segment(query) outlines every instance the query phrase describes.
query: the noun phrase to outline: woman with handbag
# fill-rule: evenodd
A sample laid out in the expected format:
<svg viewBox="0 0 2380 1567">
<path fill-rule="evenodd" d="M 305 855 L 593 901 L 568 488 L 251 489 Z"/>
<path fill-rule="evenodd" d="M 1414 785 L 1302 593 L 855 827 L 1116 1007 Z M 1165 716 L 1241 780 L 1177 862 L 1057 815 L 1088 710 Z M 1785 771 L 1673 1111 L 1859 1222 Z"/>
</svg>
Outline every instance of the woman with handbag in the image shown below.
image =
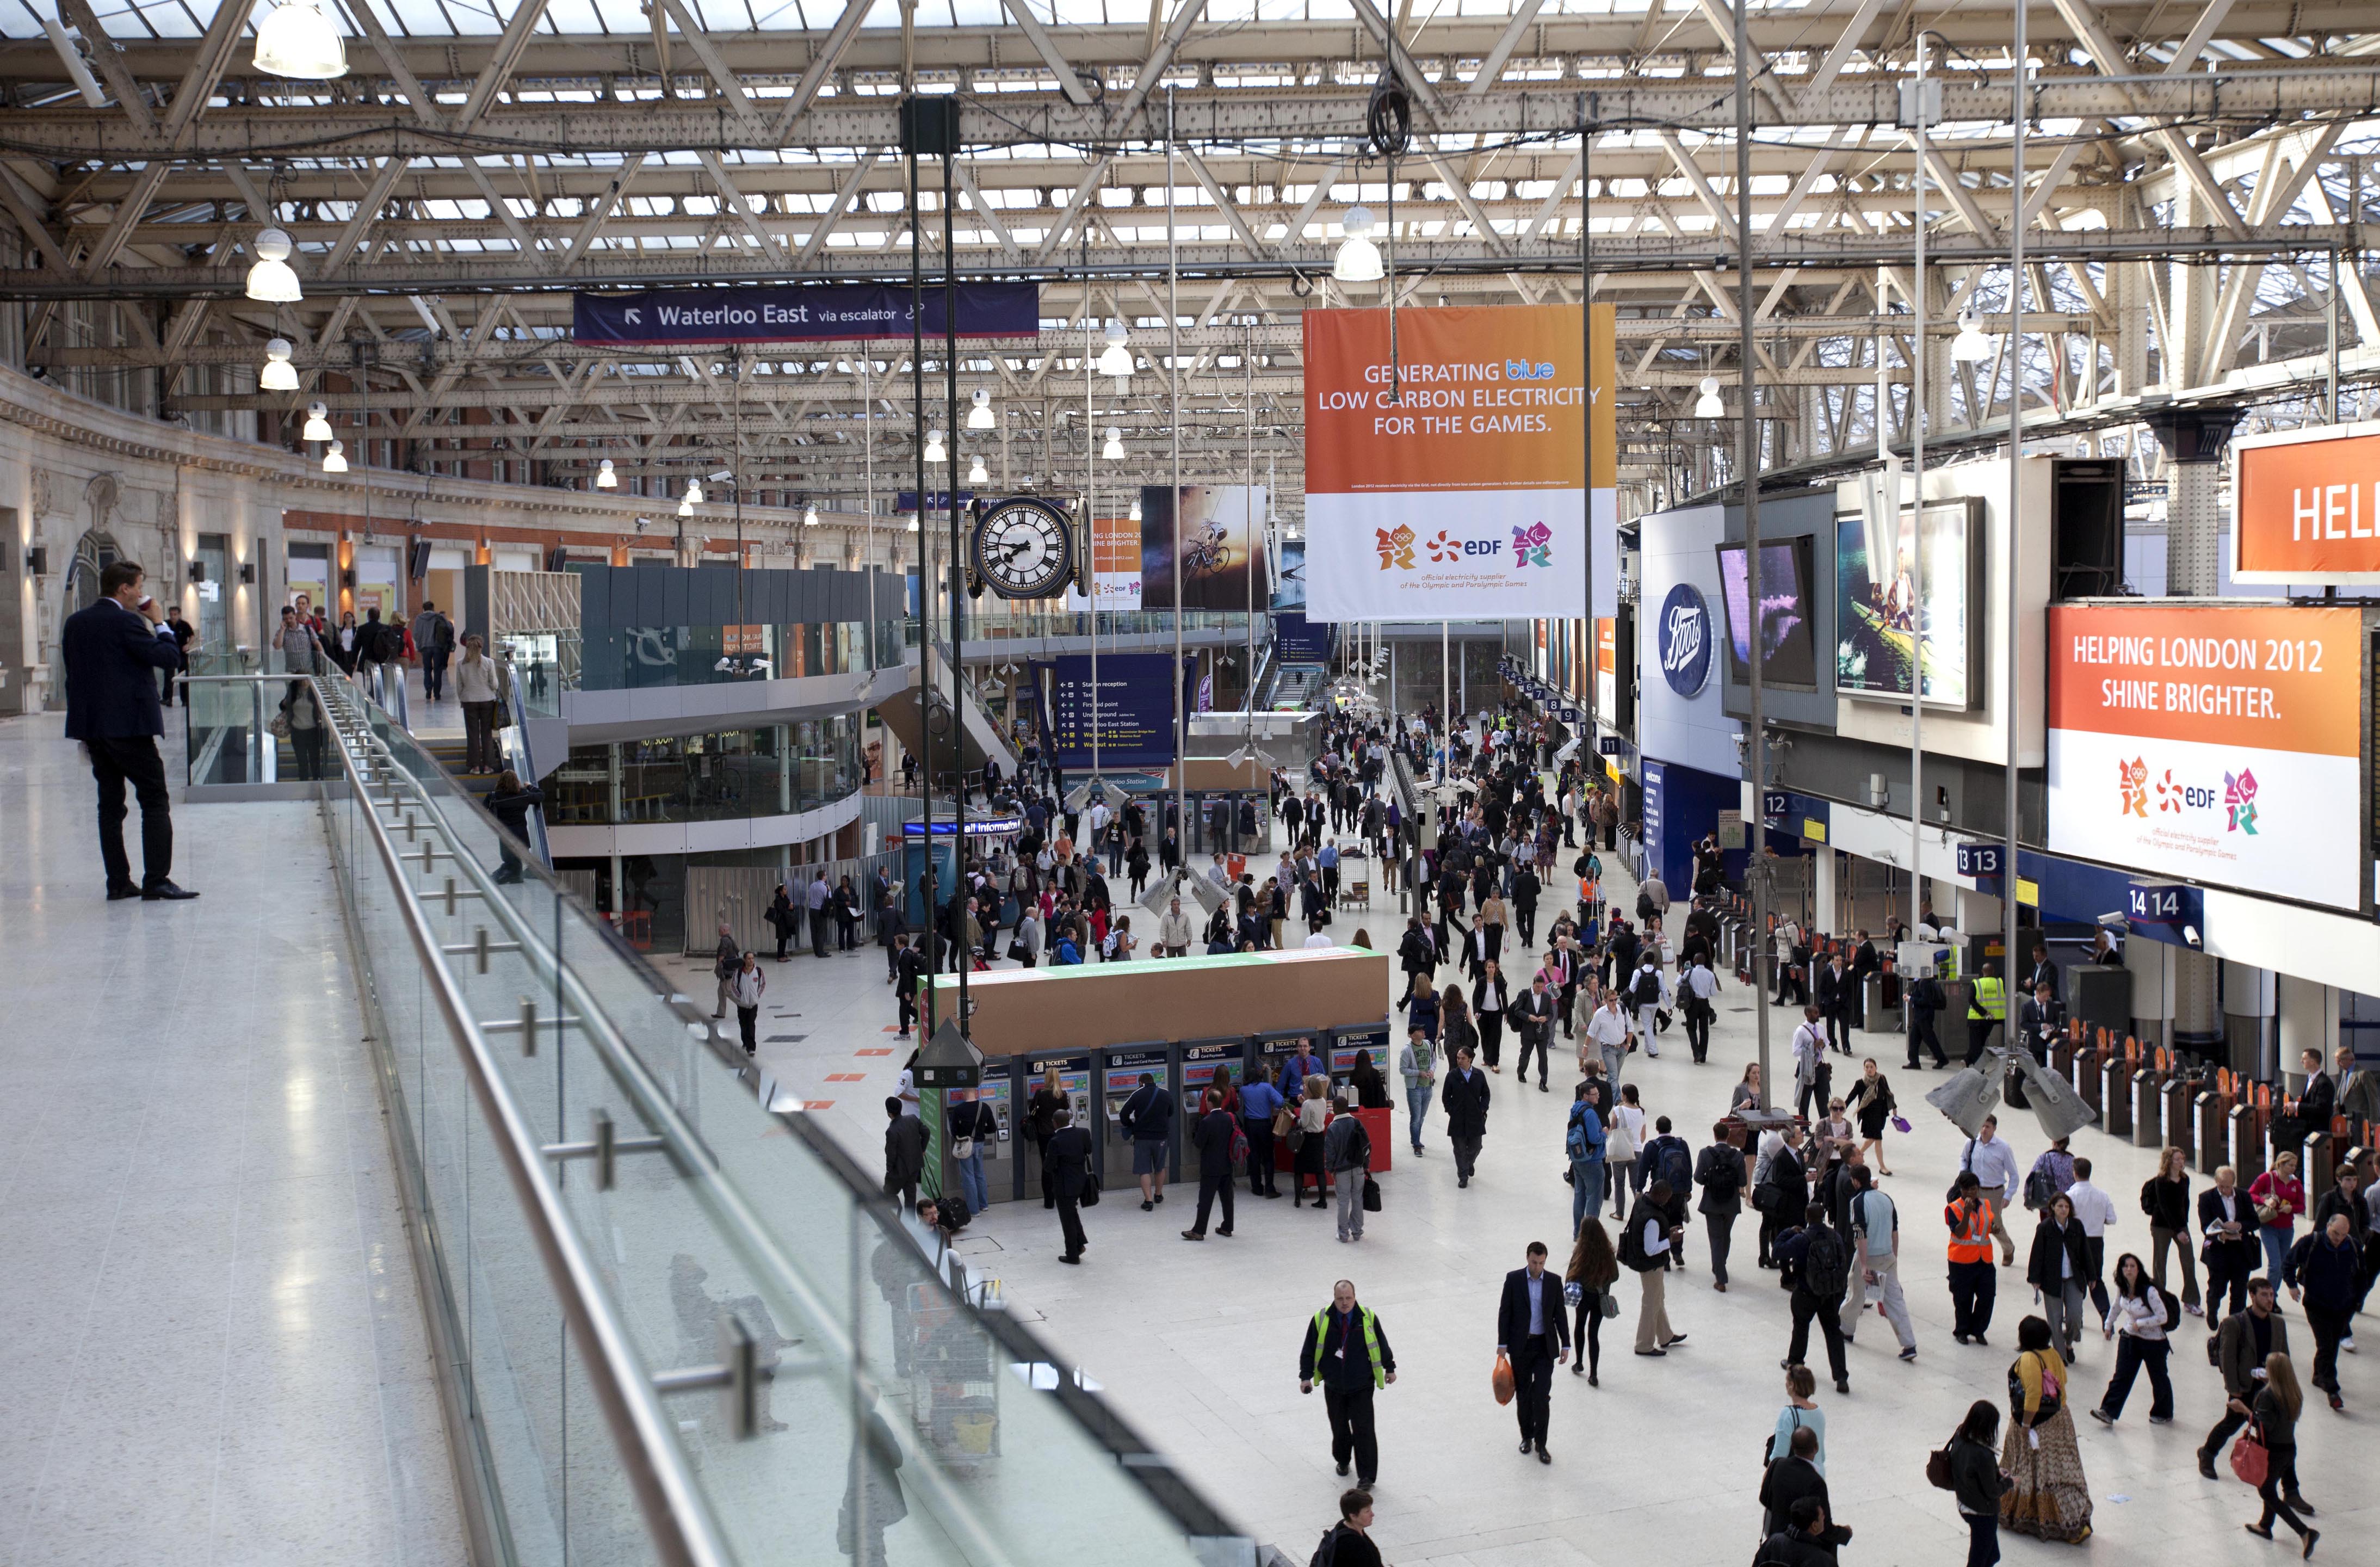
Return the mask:
<svg viewBox="0 0 2380 1567">
<path fill-rule="evenodd" d="M 1880 1178 L 1893 1173 L 1883 1162 L 1882 1138 L 1897 1107 L 1891 1091 L 1874 1057 L 1863 1062 L 1863 1074 L 1843 1098 L 1846 1109 L 1857 1108 L 1859 1145 L 1857 1157 L 1864 1164 L 1870 1150 L 1875 1154 L 1874 1168 Z"/>
<path fill-rule="evenodd" d="M 1953 1490 L 1959 1512 L 1972 1532 L 1966 1567 L 1992 1567 L 2000 1561 L 1998 1536 L 2001 1500 L 2014 1480 L 2002 1466 L 1996 1452 L 1999 1418 L 1998 1407 L 1988 1400 L 1976 1400 L 1946 1448 L 1935 1457 L 1941 1463 L 1928 1462 L 1928 1475 L 1937 1486 Z"/>
<path fill-rule="evenodd" d="M 2271 1169 L 2256 1176 L 2249 1190 L 2270 1276 L 2281 1278 L 2292 1242 L 2295 1220 L 2306 1211 L 2305 1190 L 2299 1174 L 2299 1156 L 2292 1152 L 2282 1152 L 2274 1160 Z"/>
<path fill-rule="evenodd" d="M 2050 1325 L 2043 1316 L 2027 1316 L 2019 1326 L 2019 1354 L 2007 1373 L 2011 1418 L 1999 1462 L 2015 1482 L 2000 1501 L 2000 1526 L 2047 1540 L 2078 1544 L 2091 1536 L 2092 1503 L 2068 1401 L 2070 1370 L 2053 1343 Z"/>
<path fill-rule="evenodd" d="M 1329 1180 L 1324 1160 L 1325 1137 L 1330 1119 L 1330 1104 L 1326 1097 L 1330 1084 L 1327 1073 L 1318 1071 L 1305 1076 L 1304 1093 L 1287 1134 L 1293 1158 L 1293 1207 L 1303 1206 L 1305 1182 L 1310 1174 L 1316 1193 L 1316 1209 L 1330 1209 Z"/>
<path fill-rule="evenodd" d="M 1620 1271 L 1618 1257 L 1608 1231 L 1600 1220 L 1590 1216 L 1580 1222 L 1572 1253 L 1564 1273 L 1565 1292 L 1575 1312 L 1572 1374 L 1586 1376 L 1591 1387 L 1599 1385 L 1599 1331 L 1602 1319 L 1618 1314 L 1617 1299 L 1613 1292 Z"/>
<path fill-rule="evenodd" d="M 2302 1394 L 2289 1355 L 2277 1351 L 2267 1355 L 2265 1364 L 2265 1379 L 2252 1403 L 2254 1426 L 2235 1450 L 2234 1469 L 2256 1464 L 2249 1449 L 2261 1449 L 2265 1473 L 2255 1483 L 2264 1507 L 2258 1523 L 2244 1526 L 2248 1532 L 2268 1541 L 2273 1538 L 2272 1525 L 2277 1517 L 2301 1537 L 2301 1559 L 2310 1559 L 2320 1534 L 2303 1522 L 2287 1498 L 2296 1497 L 2299 1489 L 2295 1465 L 2295 1425 L 2302 1407 Z"/>
</svg>

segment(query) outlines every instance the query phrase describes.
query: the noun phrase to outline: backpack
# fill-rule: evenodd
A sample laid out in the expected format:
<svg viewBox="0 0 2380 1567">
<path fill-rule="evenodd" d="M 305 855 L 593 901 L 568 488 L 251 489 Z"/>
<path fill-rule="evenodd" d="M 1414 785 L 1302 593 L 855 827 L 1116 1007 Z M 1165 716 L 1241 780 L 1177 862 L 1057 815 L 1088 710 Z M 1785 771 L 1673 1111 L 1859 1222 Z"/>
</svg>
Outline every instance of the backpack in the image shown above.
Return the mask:
<svg viewBox="0 0 2380 1567">
<path fill-rule="evenodd" d="M 971 1220 L 972 1214 L 963 1197 L 953 1194 L 947 1194 L 937 1198 L 938 1212 L 941 1217 L 939 1221 L 943 1228 L 953 1232 L 965 1226 Z"/>
<path fill-rule="evenodd" d="M 1309 1567 L 1334 1567 L 1336 1546 L 1340 1534 L 1340 1527 L 1335 1524 L 1326 1530 L 1309 1561 Z"/>
<path fill-rule="evenodd" d="M 1590 1146 L 1584 1117 L 1573 1115 L 1570 1121 L 1566 1133 L 1565 1147 L 1567 1157 L 1573 1161 L 1599 1157 L 1602 1148 Z"/>
<path fill-rule="evenodd" d="M 2164 1329 L 2168 1334 L 2179 1330 L 2182 1307 L 2179 1297 L 2170 1292 L 2156 1290 L 2150 1285 L 2161 1304 Z"/>
<path fill-rule="evenodd" d="M 1641 970 L 1631 990 L 1632 1003 L 1639 1007 L 1658 1004 L 1660 997 L 1660 981 L 1657 972 Z"/>
<path fill-rule="evenodd" d="M 2055 1177 L 2047 1168 L 2036 1166 L 2027 1176 L 2022 1188 L 2022 1198 L 2024 1209 L 2046 1213 L 2059 1195 Z"/>
<path fill-rule="evenodd" d="M 1631 1221 L 1623 1226 L 1618 1248 L 1618 1258 L 1624 1265 L 1639 1272 L 1650 1271 L 1655 1264 L 1649 1261 L 1644 1249 L 1642 1222 Z"/>
<path fill-rule="evenodd" d="M 1655 1172 L 1656 1178 L 1667 1181 L 1677 1197 L 1682 1200 L 1690 1192 L 1692 1182 L 1692 1167 L 1688 1150 L 1681 1144 L 1673 1144 L 1664 1149 L 1658 1169 Z"/>
<path fill-rule="evenodd" d="M 1840 1301 L 1849 1291 L 1849 1260 L 1846 1247 L 1840 1236 L 1828 1227 L 1815 1226 L 1811 1229 L 1808 1246 L 1801 1269 L 1801 1288 L 1823 1303 Z"/>
<path fill-rule="evenodd" d="M 1741 1189 L 1742 1166 L 1741 1159 L 1729 1159 L 1723 1156 L 1710 1160 L 1710 1174 L 1701 1183 L 1706 1194 L 1715 1201 L 1723 1202 L 1736 1195 Z"/>
<path fill-rule="evenodd" d="M 1637 917 L 1640 921 L 1649 920 L 1657 911 L 1648 893 L 1641 891 L 1635 905 Z"/>
</svg>

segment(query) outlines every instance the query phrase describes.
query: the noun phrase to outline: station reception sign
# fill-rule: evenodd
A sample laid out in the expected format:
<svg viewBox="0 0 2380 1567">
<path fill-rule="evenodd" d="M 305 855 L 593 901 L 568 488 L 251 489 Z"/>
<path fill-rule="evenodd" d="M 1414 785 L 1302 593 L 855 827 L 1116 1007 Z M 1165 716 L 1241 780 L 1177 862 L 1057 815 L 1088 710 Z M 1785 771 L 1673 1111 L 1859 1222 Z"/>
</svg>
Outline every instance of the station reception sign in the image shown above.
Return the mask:
<svg viewBox="0 0 2380 1567">
<path fill-rule="evenodd" d="M 1319 310 L 1305 311 L 1307 614 L 1317 621 L 1585 617 L 1589 507 L 1586 418 L 1594 418 L 1595 615 L 1616 614 L 1618 573 L 1612 307 L 1595 306 L 1592 367 L 1579 306 L 1413 309 L 1397 312 L 1394 356 L 1387 310 Z"/>
<path fill-rule="evenodd" d="M 2111 865 L 2147 876 L 2182 879 L 2352 909 L 2361 904 L 2361 611 L 2350 608 L 2110 606 L 2051 606 L 2048 614 L 2047 762 L 2049 847 L 2053 853 Z"/>
</svg>

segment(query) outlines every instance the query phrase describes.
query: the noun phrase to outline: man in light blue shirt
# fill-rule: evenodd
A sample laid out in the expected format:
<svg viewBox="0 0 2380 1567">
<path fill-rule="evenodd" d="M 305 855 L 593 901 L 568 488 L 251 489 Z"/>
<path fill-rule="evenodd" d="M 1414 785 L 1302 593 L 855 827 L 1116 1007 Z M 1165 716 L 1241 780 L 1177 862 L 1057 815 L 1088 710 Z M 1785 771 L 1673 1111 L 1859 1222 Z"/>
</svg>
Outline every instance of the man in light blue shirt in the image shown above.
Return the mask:
<svg viewBox="0 0 2380 1567">
<path fill-rule="evenodd" d="M 2017 1200 L 2020 1179 L 2017 1159 L 2007 1142 L 1997 1136 L 1997 1117 L 1986 1117 L 1961 1156 L 1961 1168 L 1976 1173 L 1982 1193 L 1990 1207 L 1990 1233 L 1998 1239 L 2002 1251 L 2002 1267 L 2013 1266 L 2015 1245 L 2004 1223 L 2004 1211 Z"/>
</svg>

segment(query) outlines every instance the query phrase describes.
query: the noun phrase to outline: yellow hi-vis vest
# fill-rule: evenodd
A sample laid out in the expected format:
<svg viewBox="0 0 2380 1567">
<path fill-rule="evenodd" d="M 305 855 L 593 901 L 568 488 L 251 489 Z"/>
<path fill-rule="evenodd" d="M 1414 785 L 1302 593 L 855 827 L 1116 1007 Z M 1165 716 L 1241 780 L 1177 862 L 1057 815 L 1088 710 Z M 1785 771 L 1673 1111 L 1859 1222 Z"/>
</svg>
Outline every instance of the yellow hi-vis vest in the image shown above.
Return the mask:
<svg viewBox="0 0 2380 1567">
<path fill-rule="evenodd" d="M 1973 981 L 1969 1014 L 1970 1018 L 2005 1021 L 2007 1002 L 2003 981 L 1996 977 L 1979 977 Z"/>
<path fill-rule="evenodd" d="M 1376 1389 L 1384 1387 L 1387 1372 L 1383 1365 L 1374 1314 L 1370 1309 L 1358 1305 L 1358 1317 Z M 1326 1342 L 1331 1308 L 1327 1306 L 1316 1314 L 1314 1320 L 1316 1335 L 1316 1363 L 1313 1368 L 1315 1379 L 1321 1379 L 1323 1349 Z"/>
</svg>

